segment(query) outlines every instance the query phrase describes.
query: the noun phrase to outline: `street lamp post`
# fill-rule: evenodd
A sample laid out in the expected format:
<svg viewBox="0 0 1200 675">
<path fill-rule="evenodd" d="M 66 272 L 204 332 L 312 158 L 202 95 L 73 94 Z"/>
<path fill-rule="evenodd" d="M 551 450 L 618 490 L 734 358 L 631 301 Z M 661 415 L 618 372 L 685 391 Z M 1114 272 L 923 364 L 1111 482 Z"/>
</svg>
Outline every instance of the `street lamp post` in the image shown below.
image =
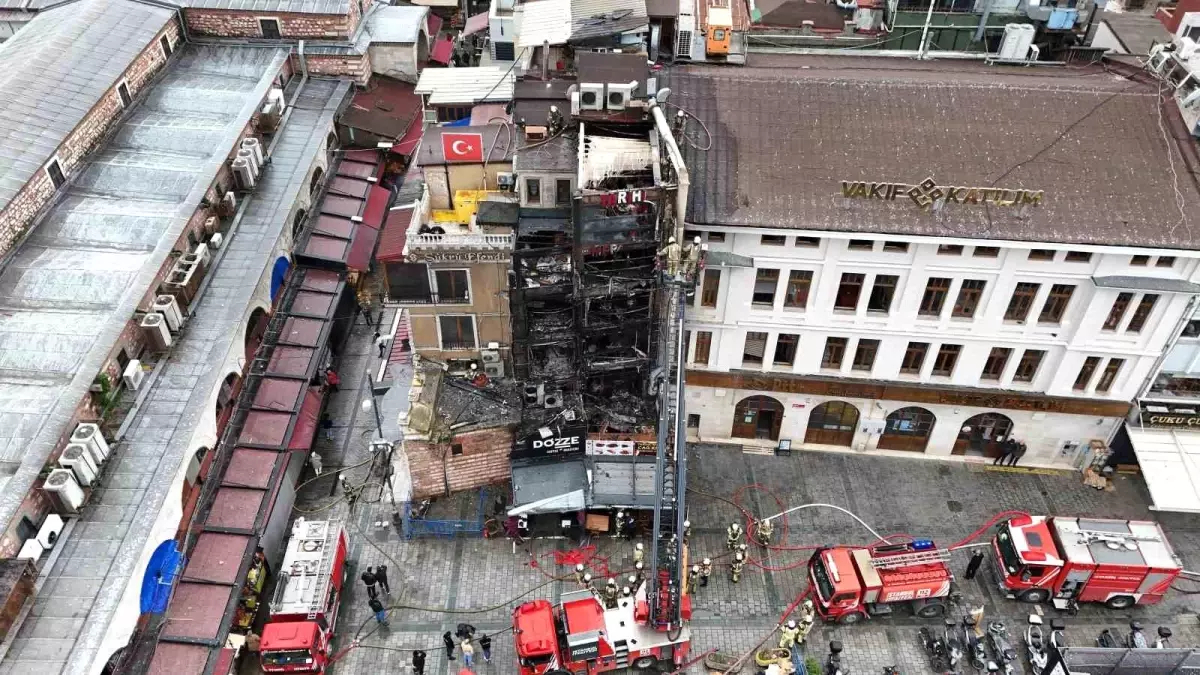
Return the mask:
<svg viewBox="0 0 1200 675">
<path fill-rule="evenodd" d="M 394 493 L 392 463 L 394 448 L 394 444 L 385 440 L 382 428 L 382 420 L 372 381 L 368 372 L 364 372 L 364 379 L 369 397 L 362 400 L 362 407 L 365 412 L 368 408 L 373 412 L 376 425 L 376 433 L 378 440 L 371 442 L 373 455 L 378 455 L 379 450 L 386 446 L 385 464 L 384 468 L 389 497 L 395 513 L 396 505 Z"/>
</svg>

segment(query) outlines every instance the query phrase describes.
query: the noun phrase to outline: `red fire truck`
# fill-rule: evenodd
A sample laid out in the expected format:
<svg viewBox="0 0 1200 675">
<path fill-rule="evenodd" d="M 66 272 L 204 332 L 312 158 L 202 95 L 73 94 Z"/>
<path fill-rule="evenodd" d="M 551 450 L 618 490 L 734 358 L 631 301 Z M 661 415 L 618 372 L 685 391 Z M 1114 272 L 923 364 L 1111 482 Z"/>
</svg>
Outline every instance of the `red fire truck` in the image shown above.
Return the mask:
<svg viewBox="0 0 1200 675">
<path fill-rule="evenodd" d="M 1052 598 L 1055 607 L 1064 609 L 1072 602 L 1101 602 L 1114 609 L 1124 609 L 1136 604 L 1153 604 L 1158 602 L 1183 569 L 1159 525 L 1155 522 L 1033 516 L 1018 516 L 1000 525 L 992 543 L 996 571 L 1000 588 L 1010 597 L 1037 604 Z"/>
<path fill-rule="evenodd" d="M 331 656 L 330 643 L 336 623 L 338 607 L 344 580 L 348 541 L 344 526 L 339 521 L 308 521 L 300 518 L 293 524 L 292 533 L 279 571 L 277 587 L 269 608 L 270 615 L 261 635 L 261 667 L 264 672 L 324 672 Z"/>
<path fill-rule="evenodd" d="M 941 616 L 946 611 L 943 599 L 949 594 L 952 575 L 948 565 L 950 551 L 938 549 L 931 540 L 915 540 L 909 543 L 884 545 L 871 548 L 861 547 L 830 547 L 818 549 L 809 560 L 809 570 L 812 586 L 817 591 L 814 604 L 819 615 L 826 620 L 852 624 L 870 616 L 891 615 L 895 603 L 908 603 L 916 615 L 926 619 Z"/>
<path fill-rule="evenodd" d="M 685 625 L 679 626 L 674 633 L 655 630 L 648 625 L 648 611 L 644 585 L 633 598 L 620 598 L 615 608 L 607 610 L 592 590 L 580 590 L 563 594 L 560 606 L 556 607 L 546 600 L 540 599 L 523 604 L 513 612 L 513 624 L 520 675 L 541 675 L 557 671 L 565 671 L 580 675 L 589 675 L 628 668 L 651 669 L 663 661 L 680 666 L 686 658 L 690 644 L 690 629 Z M 689 595 L 682 598 L 683 619 L 690 620 L 691 613 Z"/>
</svg>

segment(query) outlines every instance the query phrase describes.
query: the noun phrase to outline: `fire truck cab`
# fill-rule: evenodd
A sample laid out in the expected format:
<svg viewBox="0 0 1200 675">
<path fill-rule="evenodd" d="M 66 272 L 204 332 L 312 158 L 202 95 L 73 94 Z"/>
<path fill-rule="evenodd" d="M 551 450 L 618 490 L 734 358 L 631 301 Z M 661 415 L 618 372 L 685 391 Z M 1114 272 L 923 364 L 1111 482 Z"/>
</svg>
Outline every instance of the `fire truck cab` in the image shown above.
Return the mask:
<svg viewBox="0 0 1200 675">
<path fill-rule="evenodd" d="M 344 527 L 338 521 L 308 521 L 300 517 L 294 524 L 279 573 L 276 590 L 269 607 L 269 618 L 262 632 L 260 648 L 261 665 L 263 672 L 324 672 L 332 654 L 330 648 L 344 579 L 348 540 Z"/>
<path fill-rule="evenodd" d="M 656 667 L 661 660 L 681 666 L 687 654 L 690 643 L 690 630 L 686 625 L 679 628 L 677 634 L 654 630 L 648 624 L 644 585 L 634 598 L 620 598 L 616 608 L 607 609 L 591 590 L 582 590 L 564 593 L 558 607 L 543 599 L 525 603 L 513 612 L 513 624 L 520 675 L 541 675 L 557 671 L 566 671 L 579 675 L 590 675 L 629 668 L 647 669 Z"/>
<path fill-rule="evenodd" d="M 945 613 L 945 605 L 941 599 L 949 594 L 952 575 L 948 566 L 949 552 L 938 549 L 931 540 L 916 540 L 910 543 L 871 547 L 831 547 L 818 549 L 809 560 L 810 579 L 816 592 L 814 605 L 822 619 L 850 625 L 870 616 L 885 616 L 893 613 L 893 603 L 908 603 L 916 615 L 923 618 L 935 618 Z"/>
<path fill-rule="evenodd" d="M 1137 604 L 1153 604 L 1158 602 L 1182 570 L 1182 564 L 1156 522 L 1033 516 L 1019 516 L 999 525 L 992 547 L 998 584 L 1008 597 L 1036 604 L 1050 600 L 1059 608 L 1066 608 L 1070 602 L 1101 602 L 1114 609 L 1124 609 Z"/>
</svg>

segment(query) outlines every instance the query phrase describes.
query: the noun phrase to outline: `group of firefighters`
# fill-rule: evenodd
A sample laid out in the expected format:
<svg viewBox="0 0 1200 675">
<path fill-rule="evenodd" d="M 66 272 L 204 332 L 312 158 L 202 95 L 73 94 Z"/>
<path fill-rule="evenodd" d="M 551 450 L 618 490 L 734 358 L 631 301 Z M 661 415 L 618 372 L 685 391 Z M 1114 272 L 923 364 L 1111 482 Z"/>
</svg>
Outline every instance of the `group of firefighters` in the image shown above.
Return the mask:
<svg viewBox="0 0 1200 675">
<path fill-rule="evenodd" d="M 703 248 L 700 237 L 696 236 L 693 241 L 682 247 L 672 235 L 665 247 L 658 252 L 661 259 L 661 267 L 669 279 L 684 282 L 694 280 Z"/>
</svg>

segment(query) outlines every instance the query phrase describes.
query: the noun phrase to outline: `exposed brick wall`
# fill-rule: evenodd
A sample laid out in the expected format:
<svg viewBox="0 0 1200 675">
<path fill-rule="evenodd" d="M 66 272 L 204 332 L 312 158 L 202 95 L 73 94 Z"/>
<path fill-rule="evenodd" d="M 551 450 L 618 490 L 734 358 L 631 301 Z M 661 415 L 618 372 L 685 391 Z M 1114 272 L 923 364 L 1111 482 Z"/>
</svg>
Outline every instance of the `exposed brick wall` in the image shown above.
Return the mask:
<svg viewBox="0 0 1200 675">
<path fill-rule="evenodd" d="M 201 36 L 234 37 L 247 37 L 262 38 L 262 32 L 259 19 L 276 19 L 279 23 L 281 38 L 293 40 L 300 39 L 347 39 L 353 35 L 358 25 L 359 17 L 357 2 L 351 1 L 349 13 L 343 14 L 319 14 L 272 12 L 259 12 L 202 8 L 185 8 L 185 19 L 191 34 Z"/>
<path fill-rule="evenodd" d="M 447 479 L 451 493 L 506 481 L 510 476 L 510 463 L 509 456 L 514 440 L 513 428 L 505 427 L 496 427 L 456 435 L 448 444 L 434 444 L 427 441 L 411 440 L 404 443 L 413 484 L 413 498 L 417 499 L 446 494 Z M 451 450 L 454 444 L 462 444 L 462 455 L 453 455 Z"/>
<path fill-rule="evenodd" d="M 313 55 L 306 55 L 305 59 L 309 73 L 314 75 L 337 76 L 351 77 L 359 86 L 366 86 L 373 71 L 368 53 L 363 55 L 341 56 Z M 292 59 L 299 59 L 298 55 L 293 52 Z"/>
<path fill-rule="evenodd" d="M 173 18 L 146 47 L 59 147 L 56 154 L 65 175 L 69 177 L 101 140 L 123 110 L 117 88 L 122 79 L 127 82 L 131 95 L 136 98 L 152 78 L 167 63 L 158 40 L 166 34 L 174 46 L 178 44 L 180 32 L 177 20 Z M 47 173 L 40 169 L 0 214 L 0 255 L 7 253 L 18 239 L 53 198 L 55 189 Z"/>
</svg>

